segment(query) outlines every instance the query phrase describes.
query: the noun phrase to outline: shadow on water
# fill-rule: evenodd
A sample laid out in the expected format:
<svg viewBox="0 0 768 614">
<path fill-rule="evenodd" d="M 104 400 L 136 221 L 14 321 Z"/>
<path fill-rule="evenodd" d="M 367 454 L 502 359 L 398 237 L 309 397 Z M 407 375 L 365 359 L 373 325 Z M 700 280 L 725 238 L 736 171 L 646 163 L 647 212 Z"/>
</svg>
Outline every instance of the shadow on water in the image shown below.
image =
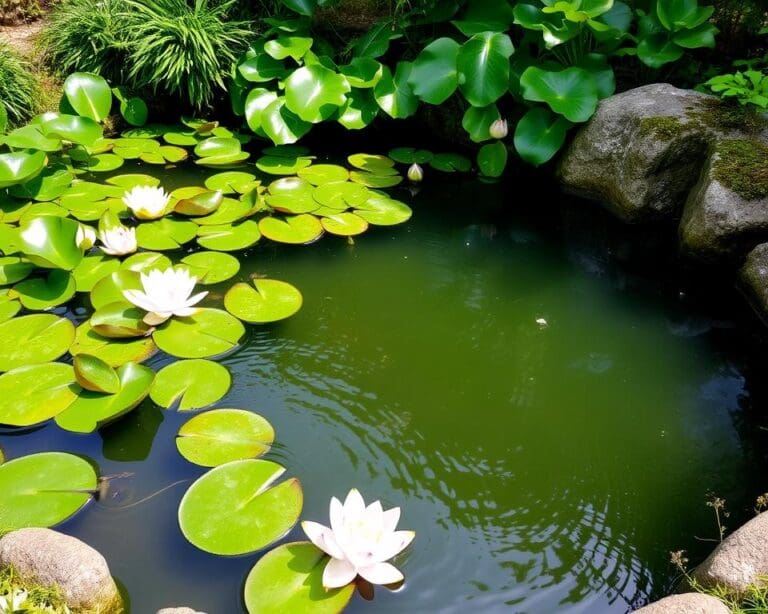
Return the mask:
<svg viewBox="0 0 768 614">
<path fill-rule="evenodd" d="M 251 329 L 241 348 L 221 361 L 233 372 L 234 387 L 218 406 L 253 409 L 274 424 L 278 442 L 268 455 L 301 479 L 305 490 L 304 518 L 326 522 L 328 500 L 357 485 L 367 497 L 403 507 L 402 527 L 417 530 L 415 545 L 398 563 L 408 574 L 401 592 L 378 591 L 373 603 L 353 601 L 352 612 L 624 612 L 668 591 L 675 577 L 667 561 L 669 549 L 687 548 L 695 562 L 706 554 L 717 531 L 705 500 L 710 491 L 728 500 L 734 524 L 747 518 L 768 460 L 763 411 L 766 395 L 762 365 L 753 359 L 760 342 L 748 336 L 744 314 L 727 286 L 691 283 L 674 255 L 672 230 L 622 228 L 590 204 L 547 191 L 536 202 L 512 181 L 500 187 L 467 180 L 427 185 L 411 199 L 416 216 L 405 227 L 376 229 L 353 244 L 327 237 L 312 247 L 296 248 L 263 244 L 252 250 L 240 276 L 267 275 L 295 283 L 303 292 L 306 304 L 297 316 L 279 325 Z M 159 410 L 149 402 L 99 434 L 77 437 L 48 426 L 29 432 L 0 434 L 9 457 L 49 449 L 71 450 L 97 459 L 103 474 L 114 476 L 110 493 L 61 527 L 99 548 L 130 593 L 134 612 L 143 614 L 168 605 L 188 604 L 212 614 L 240 612 L 243 580 L 258 556 L 223 558 L 204 554 L 185 542 L 177 526 L 176 507 L 186 487 L 204 471 L 185 462 L 174 449 L 174 434 L 189 415 Z M 169 359 L 158 356 L 150 363 L 158 367 Z M 298 528 L 286 540 L 304 539 Z"/>
</svg>

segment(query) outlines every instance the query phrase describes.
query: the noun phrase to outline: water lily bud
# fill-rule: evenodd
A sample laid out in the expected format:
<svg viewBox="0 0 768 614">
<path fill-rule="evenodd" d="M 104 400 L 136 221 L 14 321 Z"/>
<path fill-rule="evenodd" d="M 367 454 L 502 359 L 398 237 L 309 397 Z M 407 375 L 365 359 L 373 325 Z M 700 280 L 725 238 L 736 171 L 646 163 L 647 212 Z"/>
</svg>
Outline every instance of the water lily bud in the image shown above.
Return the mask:
<svg viewBox="0 0 768 614">
<path fill-rule="evenodd" d="M 491 137 L 495 139 L 504 139 L 508 134 L 508 125 L 506 120 L 502 119 L 498 119 L 491 124 L 489 131 Z"/>
<path fill-rule="evenodd" d="M 95 229 L 88 225 L 80 224 L 76 234 L 76 242 L 79 248 L 85 251 L 91 248 L 94 244 L 97 238 Z"/>
<path fill-rule="evenodd" d="M 424 172 L 422 168 L 419 164 L 413 163 L 409 168 L 407 174 L 408 179 L 413 182 L 420 182 L 423 180 Z"/>
</svg>

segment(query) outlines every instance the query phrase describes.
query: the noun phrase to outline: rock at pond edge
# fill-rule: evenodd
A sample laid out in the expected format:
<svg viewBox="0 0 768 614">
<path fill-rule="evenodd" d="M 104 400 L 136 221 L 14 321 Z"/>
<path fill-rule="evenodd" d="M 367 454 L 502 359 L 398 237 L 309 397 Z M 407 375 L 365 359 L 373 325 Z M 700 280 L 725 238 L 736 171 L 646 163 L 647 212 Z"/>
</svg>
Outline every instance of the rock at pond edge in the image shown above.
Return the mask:
<svg viewBox="0 0 768 614">
<path fill-rule="evenodd" d="M 188 607 L 169 607 L 158 610 L 156 614 L 207 614 Z"/>
<path fill-rule="evenodd" d="M 687 594 L 674 595 L 667 597 L 634 611 L 638 614 L 729 614 L 730 610 L 724 603 L 714 597 L 699 593 L 685 593 Z"/>
<path fill-rule="evenodd" d="M 750 252 L 740 272 L 740 286 L 752 306 L 766 324 L 768 326 L 768 243 L 763 243 Z"/>
<path fill-rule="evenodd" d="M 25 528 L 11 532 L 0 538 L 0 567 L 12 565 L 25 580 L 48 587 L 58 586 L 69 607 L 107 614 L 121 614 L 125 612 L 122 599 L 103 556 L 94 549 L 76 538 L 45 528 Z"/>
</svg>

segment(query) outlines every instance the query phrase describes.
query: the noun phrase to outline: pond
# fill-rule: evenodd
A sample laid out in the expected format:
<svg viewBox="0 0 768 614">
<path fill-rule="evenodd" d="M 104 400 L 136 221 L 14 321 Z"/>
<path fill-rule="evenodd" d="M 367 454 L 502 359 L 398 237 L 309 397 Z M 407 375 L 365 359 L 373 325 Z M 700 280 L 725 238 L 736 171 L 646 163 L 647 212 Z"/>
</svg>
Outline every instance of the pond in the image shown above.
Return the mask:
<svg viewBox="0 0 768 614">
<path fill-rule="evenodd" d="M 680 301 L 672 274 L 627 265 L 615 245 L 599 245 L 593 226 L 611 225 L 589 205 L 549 192 L 531 220 L 516 212 L 535 205 L 517 184 L 489 185 L 467 179 L 425 185 L 415 196 L 400 188 L 399 197 L 414 208 L 414 217 L 402 226 L 373 229 L 353 243 L 327 236 L 311 246 L 291 247 L 262 242 L 247 252 L 239 278 L 263 274 L 295 284 L 305 297 L 301 312 L 280 324 L 249 328 L 241 347 L 219 361 L 233 373 L 233 387 L 217 407 L 243 408 L 263 414 L 276 429 L 276 443 L 268 455 L 301 480 L 306 495 L 302 518 L 326 523 L 329 499 L 358 486 L 365 498 L 403 507 L 400 527 L 416 530 L 416 542 L 397 562 L 408 578 L 399 593 L 378 588 L 372 604 L 355 597 L 352 612 L 624 612 L 669 589 L 674 577 L 668 550 L 686 547 L 694 557 L 706 554 L 718 532 L 711 509 L 704 505 L 709 492 L 726 498 L 734 513 L 730 525 L 746 514 L 760 487 L 756 476 L 764 465 L 742 423 L 750 392 L 744 353 L 728 315 L 714 317 L 694 301 Z M 148 399 L 137 410 L 99 432 L 81 437 L 50 424 L 37 429 L 1 431 L 0 444 L 10 458 L 53 449 L 90 456 L 111 479 L 110 492 L 59 527 L 101 550 L 130 597 L 132 612 L 144 614 L 165 606 L 187 604 L 211 614 L 242 612 L 242 583 L 259 555 L 224 558 L 204 553 L 186 541 L 178 528 L 177 507 L 190 482 L 206 472 L 178 455 L 173 437 L 191 414 L 161 410 Z M 156 369 L 172 360 L 159 353 L 147 363 Z M 298 527 L 284 541 L 306 539 Z M 234 280 L 211 288 L 221 295 Z M 76 308 L 69 314 L 80 322 L 86 315 Z"/>
</svg>

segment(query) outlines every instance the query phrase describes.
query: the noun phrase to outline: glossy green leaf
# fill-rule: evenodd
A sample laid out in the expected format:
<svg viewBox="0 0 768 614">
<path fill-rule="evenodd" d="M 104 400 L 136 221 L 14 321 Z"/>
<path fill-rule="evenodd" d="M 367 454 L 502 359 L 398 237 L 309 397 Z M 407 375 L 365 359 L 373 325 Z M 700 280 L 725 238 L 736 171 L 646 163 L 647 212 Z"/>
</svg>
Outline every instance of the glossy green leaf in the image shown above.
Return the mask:
<svg viewBox="0 0 768 614">
<path fill-rule="evenodd" d="M 321 223 L 325 231 L 331 234 L 339 236 L 354 236 L 364 233 L 368 228 L 368 223 L 358 215 L 350 212 L 343 212 L 332 215 L 327 215 L 321 218 Z"/>
<path fill-rule="evenodd" d="M 501 117 L 497 107 L 494 103 L 484 107 L 469 107 L 465 113 L 462 120 L 462 125 L 469 135 L 471 140 L 476 143 L 480 143 L 492 139 L 489 131 L 492 124 Z"/>
<path fill-rule="evenodd" d="M 252 220 L 247 220 L 236 225 L 229 224 L 212 226 L 203 226 L 198 229 L 197 243 L 204 248 L 217 251 L 238 251 L 251 246 L 260 240 L 261 234 L 258 224 Z"/>
<path fill-rule="evenodd" d="M 564 116 L 568 120 L 575 123 L 586 121 L 594 114 L 599 96 L 596 82 L 590 73 L 583 69 L 574 67 L 558 71 L 547 71 L 532 65 L 522 74 L 520 82 L 523 89 L 523 96 L 528 100 L 536 102 L 545 102 L 554 112 Z"/>
<path fill-rule="evenodd" d="M 120 268 L 121 264 L 120 259 L 102 254 L 92 254 L 85 257 L 72 272 L 76 285 L 77 292 L 90 292 L 96 284 L 105 277 L 115 272 Z"/>
<path fill-rule="evenodd" d="M 10 190 L 11 195 L 17 198 L 26 199 L 30 199 L 38 201 L 50 201 L 56 199 L 66 192 L 75 176 L 62 164 L 49 164 L 37 177 L 23 184 L 13 186 Z"/>
<path fill-rule="evenodd" d="M 401 202 L 390 198 L 383 194 L 373 193 L 366 203 L 356 208 L 354 213 L 369 223 L 375 225 L 384 226 L 395 225 L 406 222 L 412 216 L 412 210 L 408 206 Z"/>
<path fill-rule="evenodd" d="M 174 207 L 174 211 L 183 215 L 194 216 L 200 216 L 207 215 L 215 211 L 221 204 L 223 200 L 223 192 L 218 191 L 209 191 L 200 193 L 190 197 L 179 200 Z"/>
<path fill-rule="evenodd" d="M 34 314 L 11 319 L 0 323 L 0 339 L 4 340 L 0 348 L 0 371 L 8 371 L 22 366 L 47 362 L 56 360 L 68 350 L 74 339 L 75 329 L 72 323 L 67 319 L 51 314 Z"/>
<path fill-rule="evenodd" d="M 231 377 L 228 370 L 220 364 L 209 360 L 199 359 L 177 361 L 168 365 L 159 371 L 150 391 L 151 398 L 159 406 L 168 409 L 178 403 L 178 411 L 185 411 L 203 408 L 219 401 L 228 391 L 231 385 Z"/>
<path fill-rule="evenodd" d="M 261 115 L 261 126 L 268 138 L 277 145 L 293 144 L 308 132 L 313 124 L 304 121 L 296 114 L 290 111 L 286 106 L 285 98 L 279 97 L 266 106 Z"/>
<path fill-rule="evenodd" d="M 431 151 L 423 149 L 418 149 L 411 147 L 401 147 L 393 149 L 388 153 L 389 157 L 397 162 L 410 165 L 415 163 L 420 164 L 425 164 L 430 162 L 434 158 L 434 154 Z"/>
<path fill-rule="evenodd" d="M 160 251 L 179 249 L 183 245 L 193 240 L 197 234 L 197 226 L 194 222 L 164 218 L 153 222 L 143 223 L 138 226 L 136 232 L 137 245 L 145 249 Z"/>
<path fill-rule="evenodd" d="M 270 56 L 276 60 L 283 60 L 289 57 L 297 61 L 301 59 L 310 49 L 313 43 L 313 39 L 308 37 L 288 36 L 282 36 L 275 39 L 268 41 L 264 44 L 264 51 Z"/>
<path fill-rule="evenodd" d="M 99 335 L 91 329 L 90 322 L 86 321 L 77 328 L 75 334 L 75 339 L 69 350 L 72 355 L 89 354 L 98 357 L 113 368 L 131 362 L 141 362 L 148 359 L 156 353 L 157 349 L 152 337 L 148 337 L 125 340 L 108 339 Z"/>
<path fill-rule="evenodd" d="M 343 106 L 346 100 L 346 95 L 350 90 L 350 86 L 345 77 L 319 64 L 315 64 L 299 68 L 291 74 L 285 82 L 285 106 L 303 121 L 311 123 L 318 123 L 331 117 L 339 107 Z"/>
<path fill-rule="evenodd" d="M 302 214 L 293 216 L 281 217 L 275 216 L 264 218 L 259 221 L 259 229 L 262 235 L 271 240 L 282 243 L 295 244 L 306 244 L 317 240 L 323 233 L 322 225 L 315 216 L 308 214 Z"/>
<path fill-rule="evenodd" d="M 76 221 L 55 216 L 41 216 L 22 224 L 19 229 L 19 247 L 29 260 L 41 267 L 63 269 L 68 271 L 74 269 L 84 257 L 76 242 L 76 237 L 79 225 Z"/>
<path fill-rule="evenodd" d="M 298 171 L 298 176 L 313 185 L 317 186 L 325 183 L 345 181 L 349 178 L 349 171 L 343 167 L 331 164 L 314 164 Z"/>
<path fill-rule="evenodd" d="M 121 384 L 120 379 L 115 370 L 105 362 L 96 356 L 85 354 L 80 354 L 74 357 L 73 364 L 74 372 L 76 380 L 80 386 L 86 390 L 109 394 L 116 394 L 120 389 Z"/>
<path fill-rule="evenodd" d="M 402 119 L 412 116 L 418 108 L 419 100 L 413 91 L 409 82 L 413 69 L 413 64 L 409 62 L 398 62 L 394 76 L 388 67 L 384 66 L 381 79 L 374 88 L 374 97 L 380 108 L 389 116 L 396 119 Z"/>
<path fill-rule="evenodd" d="M 255 175 L 251 173 L 240 171 L 226 171 L 208 177 L 205 181 L 205 187 L 213 191 L 220 191 L 224 194 L 243 193 L 249 191 L 257 180 Z"/>
<path fill-rule="evenodd" d="M 337 121 L 346 128 L 350 130 L 360 130 L 368 126 L 376 117 L 379 111 L 379 107 L 372 90 L 368 89 L 352 89 L 348 95 L 345 103 L 339 112 Z"/>
<path fill-rule="evenodd" d="M 4 137 L 5 144 L 15 149 L 35 149 L 47 152 L 53 152 L 61 150 L 62 146 L 61 139 L 54 136 L 50 137 L 43 134 L 40 126 L 34 125 L 25 125 L 14 130 Z"/>
<path fill-rule="evenodd" d="M 108 338 L 121 338 L 144 337 L 151 331 L 151 327 L 142 321 L 146 313 L 124 299 L 102 306 L 93 313 L 90 320 L 92 330 L 100 336 Z"/>
<path fill-rule="evenodd" d="M 324 206 L 341 211 L 365 203 L 370 195 L 370 191 L 365 186 L 349 181 L 342 181 L 338 182 L 331 182 L 320 185 L 315 188 L 312 193 L 313 199 L 318 203 Z"/>
<path fill-rule="evenodd" d="M 414 94 L 421 100 L 430 104 L 439 105 L 446 101 L 455 91 L 459 83 L 457 63 L 460 47 L 458 43 L 452 39 L 443 37 L 436 40 L 425 47 L 413 63 L 413 67 L 408 82 Z"/>
<path fill-rule="evenodd" d="M 176 438 L 176 446 L 181 455 L 192 463 L 207 467 L 213 467 L 237 460 L 256 458 L 266 453 L 270 448 L 275 436 L 273 428 L 267 420 L 252 412 L 238 409 L 219 409 L 205 412 L 192 418 L 181 427 Z"/>
<path fill-rule="evenodd" d="M 247 201 L 225 197 L 222 201 L 219 207 L 212 213 L 206 216 L 194 218 L 194 223 L 203 226 L 208 226 L 230 224 L 247 217 L 251 212 L 251 204 Z"/>
<path fill-rule="evenodd" d="M 0 285 L 8 285 L 13 284 L 27 277 L 35 268 L 34 264 L 23 258 L 12 256 L 0 257 Z"/>
<path fill-rule="evenodd" d="M 112 99 L 112 91 L 104 78 L 91 73 L 78 72 L 70 74 L 64 82 L 63 88 L 67 101 L 78 115 L 100 122 L 107 118 L 111 109 Z"/>
<path fill-rule="evenodd" d="M 0 376 L 0 424 L 12 426 L 30 426 L 42 423 L 52 418 L 71 405 L 77 397 L 80 388 L 76 383 L 72 366 L 61 363 L 43 363 L 20 367 L 7 372 Z"/>
<path fill-rule="evenodd" d="M 508 35 L 500 32 L 485 31 L 474 35 L 465 43 L 461 47 L 456 58 L 460 91 L 472 106 L 482 107 L 492 104 L 506 92 L 508 87 L 510 67 L 509 59 L 514 51 L 514 47 Z"/>
<path fill-rule="evenodd" d="M 442 153 L 438 153 L 433 156 L 429 163 L 434 169 L 444 172 L 468 172 L 471 168 L 471 164 L 470 160 L 463 156 L 458 154 Z"/>
<path fill-rule="evenodd" d="M 515 130 L 514 139 L 514 145 L 519 155 L 526 161 L 537 166 L 550 160 L 562 146 L 565 140 L 567 130 L 570 124 L 563 118 L 555 115 L 547 109 L 539 107 L 530 109 L 519 122 Z"/>
<path fill-rule="evenodd" d="M 200 251 L 184 257 L 181 261 L 197 279 L 197 283 L 204 285 L 209 285 L 216 284 L 231 278 L 239 272 L 240 268 L 240 261 L 235 257 L 228 254 L 219 252 Z"/>
<path fill-rule="evenodd" d="M 0 189 L 26 182 L 39 174 L 44 168 L 46 164 L 46 153 L 43 151 L 17 151 L 15 152 L 0 154 Z"/>
<path fill-rule="evenodd" d="M 221 555 L 239 555 L 257 551 L 273 543 L 289 531 L 299 518 L 303 503 L 302 489 L 297 479 L 293 478 L 276 485 L 275 481 L 286 471 L 283 467 L 270 461 L 246 459 L 234 461 L 212 469 L 192 484 L 182 499 L 179 508 L 179 523 L 183 534 L 193 545 L 209 553 Z"/>
<path fill-rule="evenodd" d="M 91 118 L 62 114 L 47 120 L 41 125 L 42 132 L 47 136 L 54 136 L 73 143 L 88 146 L 94 145 L 103 136 L 102 127 Z"/>
<path fill-rule="evenodd" d="M 241 322 L 225 311 L 217 309 L 201 308 L 194 315 L 182 318 L 178 317 L 171 319 L 159 327 L 153 334 L 154 341 L 160 349 L 171 355 L 181 358 L 205 358 L 223 354 L 235 348 L 246 331 Z"/>
<path fill-rule="evenodd" d="M 120 267 L 121 270 L 139 272 L 146 272 L 153 269 L 164 270 L 173 265 L 168 257 L 162 254 L 154 252 L 140 252 L 129 257 L 123 261 Z"/>
<path fill-rule="evenodd" d="M 119 302 L 125 300 L 123 291 L 128 289 L 135 290 L 143 290 L 138 271 L 128 270 L 122 269 L 105 276 L 96 283 L 91 291 L 90 298 L 92 306 L 97 310 L 111 303 Z"/>
<path fill-rule="evenodd" d="M 12 294 L 19 299 L 22 305 L 28 309 L 39 311 L 48 309 L 65 303 L 75 295 L 76 285 L 74 278 L 69 272 L 62 270 L 52 270 L 44 277 L 38 277 L 28 278 L 20 282 L 13 287 Z"/>
<path fill-rule="evenodd" d="M 400 175 L 394 174 L 395 175 L 389 174 L 383 175 L 360 171 L 352 171 L 350 174 L 350 181 L 372 188 L 384 188 L 393 187 L 402 183 L 403 179 Z"/>
<path fill-rule="evenodd" d="M 266 323 L 275 322 L 290 317 L 299 311 L 303 301 L 302 296 L 298 289 L 286 282 L 269 279 L 253 279 L 253 286 L 245 283 L 238 283 L 228 290 L 224 298 L 224 305 L 231 314 L 244 321 L 251 323 Z"/>
<path fill-rule="evenodd" d="M 506 145 L 500 141 L 488 144 L 482 146 L 478 153 L 477 160 L 479 170 L 485 177 L 496 178 L 502 175 L 507 163 L 508 155 Z"/>
</svg>

